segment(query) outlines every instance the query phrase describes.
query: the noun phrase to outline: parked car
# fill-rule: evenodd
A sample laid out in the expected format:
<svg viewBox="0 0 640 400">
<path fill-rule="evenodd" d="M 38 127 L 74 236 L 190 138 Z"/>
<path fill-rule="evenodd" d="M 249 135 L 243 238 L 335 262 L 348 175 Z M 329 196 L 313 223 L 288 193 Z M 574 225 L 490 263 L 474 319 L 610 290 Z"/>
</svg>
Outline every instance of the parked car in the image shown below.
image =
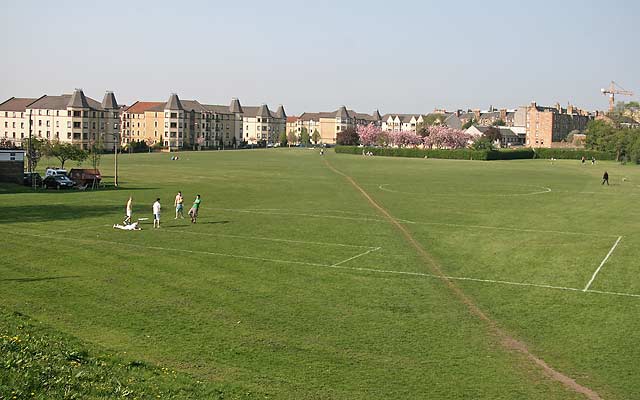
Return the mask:
<svg viewBox="0 0 640 400">
<path fill-rule="evenodd" d="M 26 186 L 33 186 L 34 184 L 38 187 L 42 185 L 42 178 L 39 173 L 35 172 L 30 172 L 32 173 L 25 172 L 24 175 L 23 180 L 23 184 Z"/>
<path fill-rule="evenodd" d="M 48 167 L 45 172 L 45 175 L 46 177 L 51 176 L 59 176 L 57 175 L 67 176 L 67 170 L 59 168 L 52 168 Z"/>
<path fill-rule="evenodd" d="M 65 188 L 70 189 L 74 187 L 74 182 L 65 175 L 51 175 L 44 178 L 43 183 L 43 188 L 53 188 L 60 189 Z"/>
<path fill-rule="evenodd" d="M 93 185 L 93 183 L 99 184 L 101 180 L 101 174 L 98 169 L 72 168 L 69 173 L 69 178 L 75 182 L 78 186 L 82 186 Z"/>
</svg>

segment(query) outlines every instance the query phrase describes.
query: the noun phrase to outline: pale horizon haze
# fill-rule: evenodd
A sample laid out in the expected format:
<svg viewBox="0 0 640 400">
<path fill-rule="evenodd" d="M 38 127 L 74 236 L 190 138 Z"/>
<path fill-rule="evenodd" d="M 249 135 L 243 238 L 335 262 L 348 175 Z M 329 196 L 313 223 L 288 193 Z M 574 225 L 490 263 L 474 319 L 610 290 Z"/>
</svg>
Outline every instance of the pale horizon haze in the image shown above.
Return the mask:
<svg viewBox="0 0 640 400">
<path fill-rule="evenodd" d="M 149 1 L 126 2 L 32 1 L 1 1 L 3 20 L 0 29 L 5 39 L 0 46 L 0 102 L 12 97 L 35 97 L 73 92 L 73 88 L 83 88 L 86 95 L 100 101 L 106 90 L 113 90 L 120 104 L 131 104 L 135 101 L 166 101 L 170 93 L 209 104 L 228 104 L 234 96 L 244 105 L 268 104 L 272 109 L 283 103 L 288 115 L 298 115 L 305 111 L 331 111 L 343 104 L 360 112 L 403 113 L 426 113 L 436 108 L 457 109 L 498 107 L 513 108 L 534 101 L 547 105 L 571 103 L 590 110 L 606 110 L 609 100 L 599 92 L 613 80 L 634 93 L 634 97 L 618 96 L 621 101 L 638 100 L 640 92 L 638 40 L 639 36 L 640 2 L 548 1 L 525 2 L 347 1 L 300 2 L 294 1 L 192 1 L 179 2 Z"/>
</svg>

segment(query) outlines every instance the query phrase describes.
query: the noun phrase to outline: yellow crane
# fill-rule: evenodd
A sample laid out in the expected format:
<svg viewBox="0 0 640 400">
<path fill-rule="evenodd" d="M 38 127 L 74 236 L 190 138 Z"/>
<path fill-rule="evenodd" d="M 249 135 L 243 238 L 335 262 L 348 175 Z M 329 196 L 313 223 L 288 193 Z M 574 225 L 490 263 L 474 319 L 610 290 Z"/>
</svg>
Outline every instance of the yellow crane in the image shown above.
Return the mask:
<svg viewBox="0 0 640 400">
<path fill-rule="evenodd" d="M 624 89 L 618 85 L 612 80 L 609 88 L 601 88 L 601 94 L 609 96 L 609 112 L 613 112 L 615 104 L 615 95 L 622 95 L 633 96 L 633 92 Z"/>
</svg>

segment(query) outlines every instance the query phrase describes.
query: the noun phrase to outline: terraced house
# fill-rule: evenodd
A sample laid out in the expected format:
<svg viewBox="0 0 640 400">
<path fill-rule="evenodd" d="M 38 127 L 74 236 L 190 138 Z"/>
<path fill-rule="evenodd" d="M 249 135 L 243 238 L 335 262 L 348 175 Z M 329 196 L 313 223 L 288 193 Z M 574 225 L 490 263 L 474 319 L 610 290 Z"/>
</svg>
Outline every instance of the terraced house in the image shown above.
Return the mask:
<svg viewBox="0 0 640 400">
<path fill-rule="evenodd" d="M 335 111 L 329 112 L 305 112 L 299 116 L 296 120 L 291 120 L 288 124 L 288 130 L 292 130 L 299 136 L 304 127 L 311 136 L 315 130 L 320 134 L 320 142 L 334 145 L 338 133 L 350 127 L 355 127 L 358 125 L 366 125 L 370 123 L 380 126 L 381 122 L 381 116 L 377 109 L 371 114 L 361 113 L 347 109 L 346 106 L 342 106 Z"/>
<path fill-rule="evenodd" d="M 66 94 L 55 96 L 44 95 L 38 98 L 17 98 L 13 97 L 0 104 L 0 125 L 3 138 L 17 145 L 21 145 L 23 140 L 28 137 L 30 132 L 36 138 L 59 141 L 63 143 L 70 143 L 86 149 L 94 144 L 102 146 L 105 150 L 112 150 L 117 142 L 120 128 L 120 108 L 113 93 L 108 91 L 101 102 L 86 97 L 81 89 L 77 89 L 71 94 Z"/>
</svg>

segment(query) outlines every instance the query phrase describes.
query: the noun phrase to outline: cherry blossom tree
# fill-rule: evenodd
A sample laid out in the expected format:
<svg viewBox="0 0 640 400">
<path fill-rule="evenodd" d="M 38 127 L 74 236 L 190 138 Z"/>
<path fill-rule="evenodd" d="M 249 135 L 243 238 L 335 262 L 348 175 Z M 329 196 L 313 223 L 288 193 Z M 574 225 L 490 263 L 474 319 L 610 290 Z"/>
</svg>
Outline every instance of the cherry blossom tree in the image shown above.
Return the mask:
<svg viewBox="0 0 640 400">
<path fill-rule="evenodd" d="M 389 132 L 389 143 L 398 147 L 417 146 L 423 143 L 423 139 L 416 134 L 415 132 L 411 131 L 396 131 L 392 132 Z"/>
<path fill-rule="evenodd" d="M 371 146 L 379 144 L 379 143 L 382 138 L 382 132 L 380 128 L 371 123 L 367 125 L 358 125 L 356 130 L 359 137 L 360 143 L 365 146 Z"/>
<path fill-rule="evenodd" d="M 430 148 L 447 149 L 453 149 L 464 148 L 468 146 L 471 140 L 470 135 L 466 134 L 464 131 L 444 126 L 433 126 L 429 128 L 429 135 L 423 138 L 425 146 Z"/>
</svg>

